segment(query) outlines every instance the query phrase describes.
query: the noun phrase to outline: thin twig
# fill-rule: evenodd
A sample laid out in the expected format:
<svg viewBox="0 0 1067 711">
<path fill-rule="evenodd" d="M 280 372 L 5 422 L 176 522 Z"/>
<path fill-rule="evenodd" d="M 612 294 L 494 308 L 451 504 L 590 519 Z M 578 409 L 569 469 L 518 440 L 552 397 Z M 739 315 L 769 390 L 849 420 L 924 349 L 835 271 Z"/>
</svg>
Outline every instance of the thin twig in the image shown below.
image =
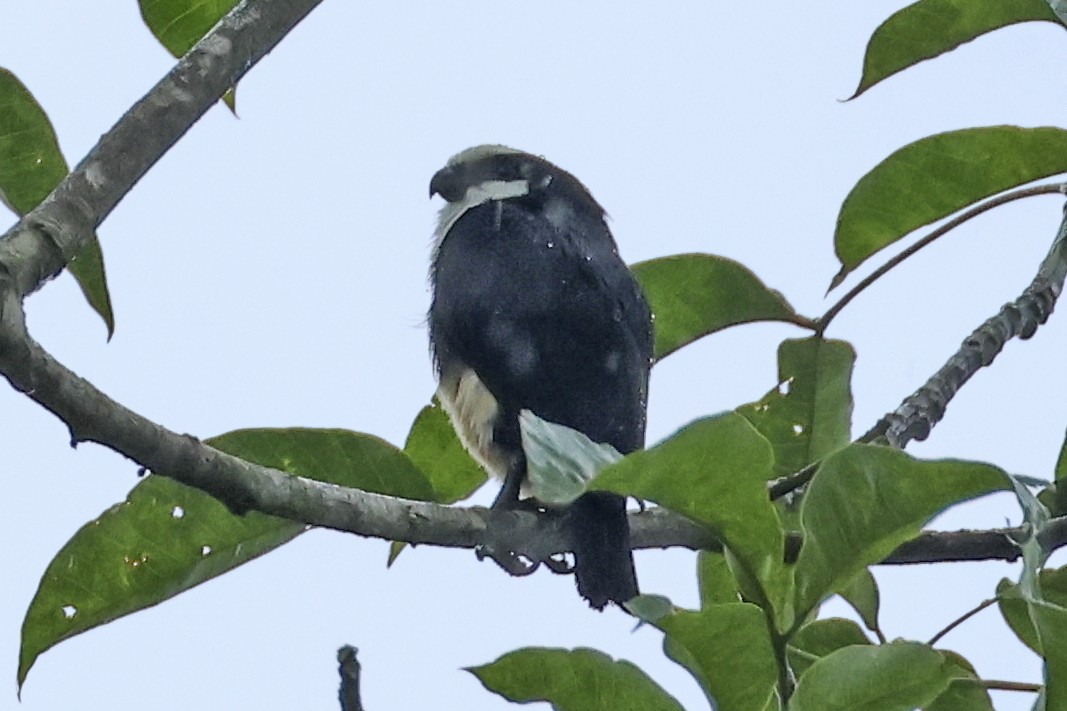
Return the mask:
<svg viewBox="0 0 1067 711">
<path fill-rule="evenodd" d="M 824 333 L 832 320 L 855 298 L 889 271 L 922 249 L 957 227 L 977 216 L 994 208 L 1016 200 L 1047 194 L 1067 193 L 1067 183 L 1059 183 L 1038 186 L 1005 193 L 997 196 L 966 211 L 936 229 L 889 260 L 861 281 L 834 304 L 816 321 L 818 334 Z"/>
<path fill-rule="evenodd" d="M 820 462 L 815 462 L 805 467 L 801 470 L 795 473 L 776 479 L 768 483 L 768 490 L 771 500 L 776 500 L 798 489 L 808 483 L 813 477 L 818 470 Z"/>
<path fill-rule="evenodd" d="M 947 634 L 955 628 L 981 611 L 996 603 L 998 598 L 991 598 L 984 601 L 974 608 L 960 616 L 934 635 L 926 644 L 933 646 Z"/>
</svg>

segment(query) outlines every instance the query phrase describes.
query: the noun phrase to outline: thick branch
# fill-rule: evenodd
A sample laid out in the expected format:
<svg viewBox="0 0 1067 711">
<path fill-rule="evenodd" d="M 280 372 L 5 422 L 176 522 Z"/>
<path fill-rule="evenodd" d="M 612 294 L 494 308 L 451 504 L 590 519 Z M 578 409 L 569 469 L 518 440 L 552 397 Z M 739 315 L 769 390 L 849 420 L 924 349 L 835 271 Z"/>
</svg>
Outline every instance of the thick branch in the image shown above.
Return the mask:
<svg viewBox="0 0 1067 711">
<path fill-rule="evenodd" d="M 113 401 L 88 382 L 60 365 L 27 335 L 19 301 L 10 289 L 0 307 L 0 369 L 15 387 L 59 417 L 70 426 L 73 442 L 94 441 L 109 447 L 147 467 L 210 494 L 238 510 L 252 509 L 303 523 L 389 540 L 471 549 L 479 547 L 516 552 L 536 561 L 570 549 L 567 533 L 559 524 L 560 517 L 542 516 L 526 511 L 491 511 L 482 507 L 461 508 L 395 498 L 297 477 L 281 471 L 255 465 L 212 448 L 193 437 L 172 432 Z M 1009 538 L 1022 532 L 1012 529 L 991 531 L 929 532 L 902 546 L 883 562 L 895 564 L 954 560 L 1017 559 L 1018 551 Z M 717 539 L 703 527 L 664 509 L 655 508 L 631 515 L 632 541 L 635 549 L 679 547 L 714 550 L 721 549 Z M 1067 544 L 1067 518 L 1057 519 L 1048 529 L 1045 544 L 1054 549 Z"/>
<path fill-rule="evenodd" d="M 0 270 L 7 271 L 20 298 L 32 292 L 57 273 L 92 239 L 95 230 L 122 198 L 159 159 L 209 108 L 322 0 L 242 0 L 147 94 L 137 102 L 39 206 L 26 215 L 0 239 Z"/>
<path fill-rule="evenodd" d="M 39 207 L 0 239 L 0 370 L 13 386 L 58 416 L 70 427 L 72 442 L 98 441 L 146 467 L 212 495 L 239 512 L 252 509 L 307 524 L 416 544 L 512 551 L 538 561 L 571 548 L 558 518 L 525 511 L 499 512 L 477 507 L 459 508 L 393 498 L 306 479 L 246 462 L 210 447 L 191 436 L 174 433 L 125 408 L 56 361 L 27 334 L 21 299 L 42 285 L 88 242 L 95 229 L 131 187 L 210 106 L 317 4 L 319 0 L 244 0 L 98 143 L 94 149 Z M 886 562 L 901 563 L 1017 558 L 1018 553 L 1008 537 L 1011 531 L 928 533 L 898 549 Z M 654 509 L 631 515 L 634 548 L 716 549 L 720 545 L 707 530 L 663 509 Z M 1064 281 L 1063 230 L 1038 280 L 1002 318 L 1011 334 L 1027 336 L 1046 318 Z M 1050 548 L 1067 544 L 1067 520 L 1058 520 L 1048 533 Z M 984 363 L 992 359 L 986 346 Z"/>
</svg>

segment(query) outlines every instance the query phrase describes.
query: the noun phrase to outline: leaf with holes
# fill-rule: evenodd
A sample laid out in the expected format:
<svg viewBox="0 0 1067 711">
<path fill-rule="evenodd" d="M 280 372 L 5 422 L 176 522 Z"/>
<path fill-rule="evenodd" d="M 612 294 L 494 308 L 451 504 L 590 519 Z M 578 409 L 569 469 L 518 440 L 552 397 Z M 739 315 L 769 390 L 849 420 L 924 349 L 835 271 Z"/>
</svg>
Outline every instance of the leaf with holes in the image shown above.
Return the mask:
<svg viewBox="0 0 1067 711">
<path fill-rule="evenodd" d="M 132 490 L 125 501 L 114 506 L 79 530 L 49 564 L 23 622 L 18 681 L 20 687 L 38 656 L 58 642 L 125 615 L 156 604 L 253 559 L 294 538 L 305 530 L 305 525 L 253 512 L 237 517 L 215 498 L 162 476 L 149 475 Z M 424 500 L 432 498 L 432 488 L 412 462 L 395 447 L 373 436 L 340 430 L 263 429 L 235 431 L 206 441 L 212 446 L 258 464 L 282 469 L 293 474 L 385 494 Z"/>
<path fill-rule="evenodd" d="M 780 345 L 778 353 L 778 385 L 757 402 L 740 407 L 737 411 L 751 422 L 771 443 L 775 451 L 775 478 L 791 474 L 849 444 L 853 402 L 850 387 L 855 352 L 847 342 L 817 338 L 786 340 Z"/>
</svg>

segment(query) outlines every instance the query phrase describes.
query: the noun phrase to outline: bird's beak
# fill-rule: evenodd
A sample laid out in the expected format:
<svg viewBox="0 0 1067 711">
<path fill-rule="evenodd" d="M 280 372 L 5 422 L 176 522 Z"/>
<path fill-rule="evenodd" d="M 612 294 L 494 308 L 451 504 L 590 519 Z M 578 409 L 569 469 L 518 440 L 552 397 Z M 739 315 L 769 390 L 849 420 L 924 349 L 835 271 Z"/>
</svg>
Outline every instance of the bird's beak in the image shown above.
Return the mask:
<svg viewBox="0 0 1067 711">
<path fill-rule="evenodd" d="M 453 202 L 462 198 L 465 192 L 465 188 L 461 184 L 460 177 L 457 170 L 450 166 L 446 166 L 437 172 L 431 180 L 429 188 L 429 197 L 431 198 L 435 195 L 439 195 L 449 202 Z"/>
</svg>

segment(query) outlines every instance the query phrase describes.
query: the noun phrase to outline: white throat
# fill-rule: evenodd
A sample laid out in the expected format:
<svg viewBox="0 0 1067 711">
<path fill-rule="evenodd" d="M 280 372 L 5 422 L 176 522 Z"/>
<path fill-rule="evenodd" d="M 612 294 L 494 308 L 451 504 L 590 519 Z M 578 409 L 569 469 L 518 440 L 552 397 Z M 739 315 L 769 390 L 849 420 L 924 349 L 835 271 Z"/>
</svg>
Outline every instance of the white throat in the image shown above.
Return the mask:
<svg viewBox="0 0 1067 711">
<path fill-rule="evenodd" d="M 523 196 L 529 194 L 529 184 L 527 180 L 502 181 L 497 180 L 484 182 L 468 188 L 463 198 L 454 202 L 447 202 L 438 215 L 438 223 L 434 233 L 434 248 L 438 247 L 450 229 L 468 210 L 490 201 L 498 201 Z"/>
</svg>

